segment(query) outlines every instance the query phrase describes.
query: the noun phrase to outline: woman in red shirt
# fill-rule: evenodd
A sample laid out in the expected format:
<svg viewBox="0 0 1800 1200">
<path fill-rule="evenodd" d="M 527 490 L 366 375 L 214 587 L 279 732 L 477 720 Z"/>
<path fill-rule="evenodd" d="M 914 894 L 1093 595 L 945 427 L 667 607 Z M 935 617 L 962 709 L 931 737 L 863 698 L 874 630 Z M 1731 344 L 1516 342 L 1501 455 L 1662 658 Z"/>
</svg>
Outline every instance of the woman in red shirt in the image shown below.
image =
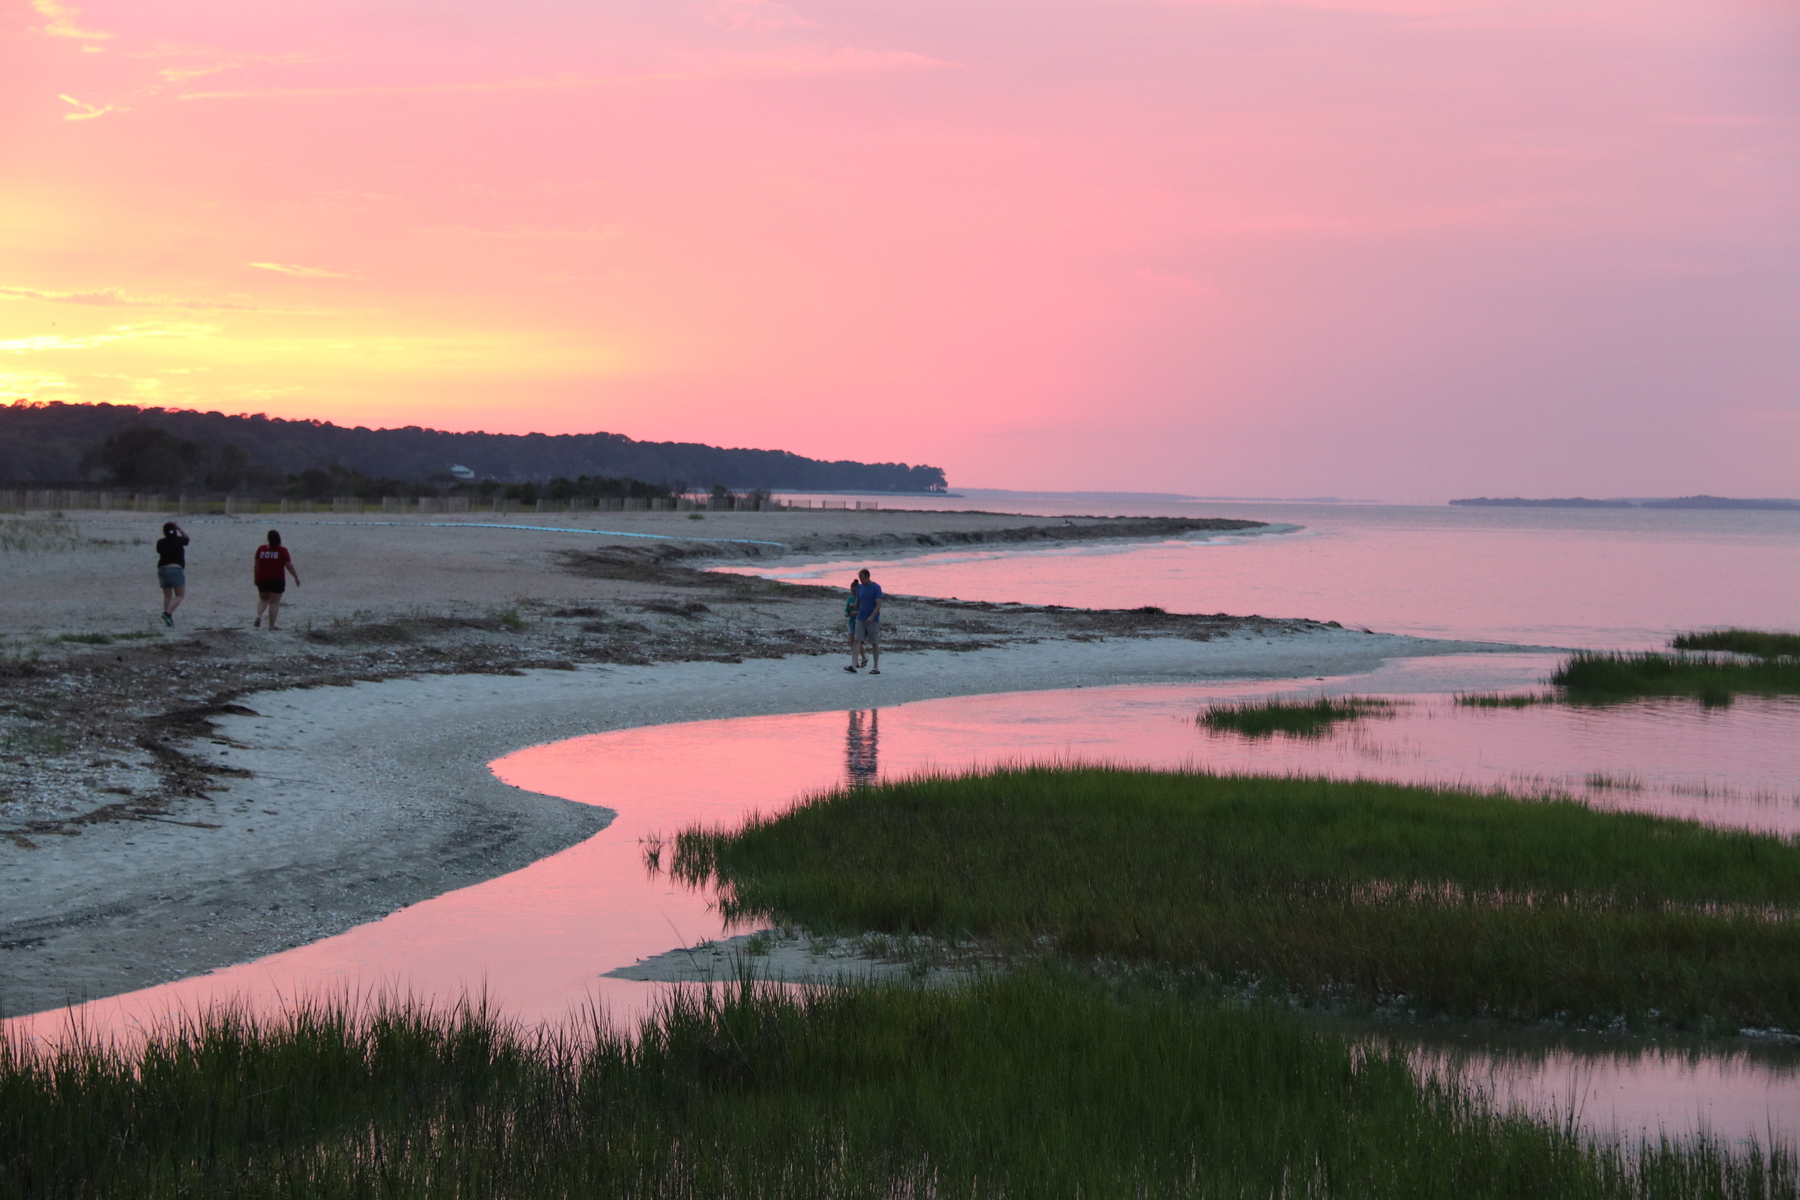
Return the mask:
<svg viewBox="0 0 1800 1200">
<path fill-rule="evenodd" d="M 282 547 L 280 534 L 272 529 L 268 534 L 266 545 L 257 548 L 254 561 L 255 583 L 259 596 L 255 625 L 260 628 L 265 609 L 268 615 L 268 629 L 275 630 L 278 613 L 285 587 L 285 573 L 292 575 L 296 587 L 301 583 L 292 563 L 289 551 Z"/>
</svg>

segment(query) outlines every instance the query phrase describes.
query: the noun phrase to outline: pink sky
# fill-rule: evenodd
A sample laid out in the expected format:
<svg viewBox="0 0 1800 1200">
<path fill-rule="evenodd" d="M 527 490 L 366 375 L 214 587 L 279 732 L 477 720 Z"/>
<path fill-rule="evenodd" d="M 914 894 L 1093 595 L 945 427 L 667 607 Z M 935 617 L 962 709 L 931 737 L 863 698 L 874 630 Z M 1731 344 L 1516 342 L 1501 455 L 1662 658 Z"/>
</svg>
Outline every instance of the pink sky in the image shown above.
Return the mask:
<svg viewBox="0 0 1800 1200">
<path fill-rule="evenodd" d="M 1467 494 L 1800 495 L 1800 8 L 1771 0 L 910 0 L 906 3 L 596 0 L 0 1 L 0 396 L 104 400 L 456 429 L 590 431 L 943 465 L 960 485 L 1435 499 Z"/>
</svg>

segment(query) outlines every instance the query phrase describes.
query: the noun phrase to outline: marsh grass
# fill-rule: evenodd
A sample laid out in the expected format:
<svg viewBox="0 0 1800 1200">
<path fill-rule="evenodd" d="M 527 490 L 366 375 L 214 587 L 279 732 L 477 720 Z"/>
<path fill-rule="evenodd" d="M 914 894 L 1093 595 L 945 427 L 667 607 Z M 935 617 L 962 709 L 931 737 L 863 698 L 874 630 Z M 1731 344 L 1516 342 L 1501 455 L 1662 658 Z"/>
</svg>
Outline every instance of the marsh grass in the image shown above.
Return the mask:
<svg viewBox="0 0 1800 1200">
<path fill-rule="evenodd" d="M 1549 682 L 1564 689 L 1566 698 L 1574 702 L 1604 703 L 1644 696 L 1692 696 L 1708 704 L 1729 704 L 1735 694 L 1800 694 L 1800 659 L 1766 659 L 1750 662 L 1691 657 L 1684 653 L 1579 651 L 1559 666 Z"/>
<path fill-rule="evenodd" d="M 1800 634 L 1729 628 L 1728 629 L 1682 633 L 1669 641 L 1672 649 L 1684 651 L 1721 651 L 1763 658 L 1800 657 Z"/>
<path fill-rule="evenodd" d="M 1455 704 L 1464 707 L 1491 708 L 1520 708 L 1557 703 L 1557 696 L 1553 693 L 1545 692 L 1511 693 L 1488 692 L 1484 693 L 1456 693 Z"/>
<path fill-rule="evenodd" d="M 1735 1149 L 1705 1138 L 1628 1147 L 1588 1144 L 1566 1127 L 1488 1111 L 1459 1086 L 1417 1081 L 1400 1055 L 1360 1049 L 1277 1011 L 1221 1007 L 1206 995 L 1162 985 L 1110 984 L 1047 968 L 945 990 L 871 984 L 799 994 L 750 984 L 674 992 L 632 1037 L 602 1027 L 527 1032 L 477 1008 L 305 1006 L 263 1023 L 224 1011 L 166 1027 L 135 1053 L 76 1039 L 51 1056 L 0 1047 L 0 1197 L 515 1197 L 1311 1197 L 1793 1197 L 1794 1160 L 1785 1150 Z"/>
<path fill-rule="evenodd" d="M 1337 723 L 1372 717 L 1392 717 L 1395 701 L 1373 697 L 1345 696 L 1336 698 L 1321 696 L 1308 701 L 1277 698 L 1211 705 L 1199 715 L 1198 723 L 1209 731 L 1234 732 L 1250 737 L 1268 737 L 1278 733 L 1299 737 L 1321 737 Z"/>
<path fill-rule="evenodd" d="M 926 777 L 831 793 L 734 831 L 690 830 L 677 836 L 673 873 L 692 882 L 718 883 L 729 915 L 797 924 L 820 932 L 913 934 L 985 941 L 1005 955 L 1151 963 L 1318 1004 L 1395 1007 L 1416 1013 L 1599 1025 L 1615 1022 L 1730 1032 L 1743 1027 L 1800 1029 L 1800 898 L 1800 847 L 1778 838 L 1638 814 L 1599 812 L 1571 801 L 1520 801 L 1496 794 L 1369 782 L 1077 767 L 1019 767 L 960 777 Z"/>
</svg>

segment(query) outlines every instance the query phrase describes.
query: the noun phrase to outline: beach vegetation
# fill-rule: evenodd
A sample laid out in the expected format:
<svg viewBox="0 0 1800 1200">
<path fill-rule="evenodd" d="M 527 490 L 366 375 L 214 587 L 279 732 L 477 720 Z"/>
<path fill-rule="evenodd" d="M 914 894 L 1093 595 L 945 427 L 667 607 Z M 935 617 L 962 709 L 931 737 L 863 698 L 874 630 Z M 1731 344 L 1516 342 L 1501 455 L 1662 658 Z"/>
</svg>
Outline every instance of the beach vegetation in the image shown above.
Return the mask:
<svg viewBox="0 0 1800 1200">
<path fill-rule="evenodd" d="M 70 739 L 62 730 L 26 727 L 0 732 L 0 749 L 11 754 L 23 754 L 35 758 L 52 757 L 66 753 L 73 747 Z M 37 716 L 28 716 L 28 719 L 44 719 Z"/>
<path fill-rule="evenodd" d="M 1576 702 L 1605 703 L 1645 696 L 1690 696 L 1709 704 L 1729 704 L 1736 694 L 1800 694 L 1800 659 L 1774 658 L 1747 661 L 1693 656 L 1685 653 L 1578 651 L 1556 669 L 1549 682 L 1563 689 L 1567 699 Z"/>
<path fill-rule="evenodd" d="M 1057 1198 L 1220 1196 L 1675 1198 L 1795 1196 L 1795 1165 L 1788 1151 L 1699 1137 L 1628 1144 L 1588 1141 L 1568 1123 L 1494 1112 L 1455 1080 L 1419 1081 L 1401 1052 L 1355 1043 L 1282 1012 L 1222 1004 L 1203 989 L 1037 968 L 950 989 L 868 983 L 799 992 L 741 982 L 673 992 L 633 1031 L 603 1025 L 525 1030 L 474 1004 L 447 1011 L 399 1001 L 363 1010 L 349 1003 L 302 1004 L 265 1021 L 222 1009 L 168 1021 L 133 1050 L 72 1034 L 54 1051 L 0 1044 L 0 1197 L 455 1197 L 758 1197 L 1027 1196 Z"/>
<path fill-rule="evenodd" d="M 1320 696 L 1310 701 L 1279 698 L 1209 705 L 1199 716 L 1198 723 L 1212 732 L 1233 732 L 1250 737 L 1268 737 L 1278 733 L 1299 737 L 1321 737 L 1337 723 L 1373 717 L 1392 717 L 1396 702 L 1385 698 L 1354 696 L 1330 697 Z"/>
<path fill-rule="evenodd" d="M 672 869 L 679 878 L 717 888 L 730 917 L 796 924 L 821 933 L 873 932 L 981 940 L 1002 958 L 1131 963 L 1199 974 L 1256 992 L 1327 1007 L 1594 1026 L 1616 1023 L 1734 1033 L 1742 1027 L 1800 1029 L 1800 845 L 1777 837 L 1640 814 L 1599 811 L 1572 801 L 1526 801 L 1488 792 L 1367 782 L 1048 765 L 912 779 L 832 792 L 732 831 L 692 829 L 678 835 Z"/>
<path fill-rule="evenodd" d="M 59 635 L 56 640 L 62 643 L 103 646 L 112 644 L 117 641 L 148 640 L 163 636 L 160 631 L 149 630 L 114 633 L 92 632 L 84 633 L 71 633 Z"/>
<path fill-rule="evenodd" d="M 0 551 L 33 554 L 72 550 L 81 545 L 83 540 L 74 524 L 62 518 L 62 513 L 50 518 L 16 518 L 0 521 Z"/>
<path fill-rule="evenodd" d="M 1670 648 L 1680 651 L 1713 651 L 1733 653 L 1759 658 L 1800 657 L 1800 633 L 1762 631 L 1737 628 L 1682 633 L 1670 640 Z"/>
<path fill-rule="evenodd" d="M 1558 697 L 1552 692 L 1524 692 L 1516 693 L 1483 692 L 1479 693 L 1456 693 L 1455 702 L 1458 706 L 1484 708 L 1522 708 L 1556 703 Z"/>
</svg>

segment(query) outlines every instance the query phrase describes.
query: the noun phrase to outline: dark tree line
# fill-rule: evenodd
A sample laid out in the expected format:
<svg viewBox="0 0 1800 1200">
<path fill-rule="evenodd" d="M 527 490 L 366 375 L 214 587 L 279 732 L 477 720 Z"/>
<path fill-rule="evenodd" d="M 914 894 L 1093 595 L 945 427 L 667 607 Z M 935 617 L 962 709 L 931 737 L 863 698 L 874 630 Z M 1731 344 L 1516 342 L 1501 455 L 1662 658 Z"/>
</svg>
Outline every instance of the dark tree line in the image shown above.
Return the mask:
<svg viewBox="0 0 1800 1200">
<path fill-rule="evenodd" d="M 0 480 L 17 483 L 93 481 L 136 487 L 203 487 L 214 490 L 314 487 L 334 470 L 370 482 L 452 483 L 451 465 L 466 466 L 477 478 L 548 487 L 556 478 L 574 485 L 583 478 L 655 482 L 664 489 L 687 483 L 735 489 L 847 490 L 909 492 L 944 490 L 946 483 L 942 468 L 894 463 L 827 462 L 776 450 L 730 449 L 693 443 L 641 442 L 611 432 L 571 435 L 454 433 L 411 426 L 398 429 L 347 428 L 326 422 L 125 406 L 22 402 L 0 408 Z"/>
</svg>

